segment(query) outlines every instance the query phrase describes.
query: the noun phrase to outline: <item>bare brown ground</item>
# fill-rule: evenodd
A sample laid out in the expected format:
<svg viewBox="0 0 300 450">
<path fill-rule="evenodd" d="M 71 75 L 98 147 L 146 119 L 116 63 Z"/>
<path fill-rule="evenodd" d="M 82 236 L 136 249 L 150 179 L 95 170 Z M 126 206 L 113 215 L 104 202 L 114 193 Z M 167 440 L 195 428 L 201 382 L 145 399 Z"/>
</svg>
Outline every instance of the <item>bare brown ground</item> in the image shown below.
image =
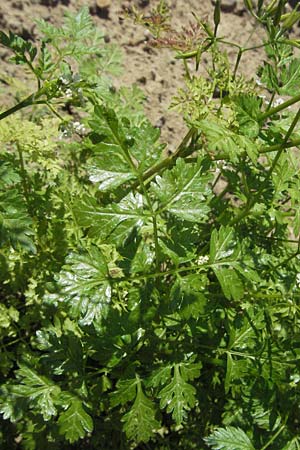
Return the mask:
<svg viewBox="0 0 300 450">
<path fill-rule="evenodd" d="M 182 62 L 174 59 L 174 54 L 170 50 L 153 48 L 148 44 L 149 33 L 141 27 L 134 24 L 130 20 L 120 21 L 125 8 L 133 4 L 137 5 L 145 12 L 158 2 L 143 0 L 127 1 L 117 0 L 113 1 L 103 0 L 0 0 L 0 29 L 6 31 L 11 30 L 27 39 L 34 39 L 38 36 L 34 19 L 41 18 L 56 24 L 61 24 L 65 10 L 74 12 L 84 5 L 89 7 L 95 23 L 105 33 L 108 40 L 121 46 L 124 52 L 124 72 L 120 79 L 115 81 L 116 85 L 121 84 L 130 85 L 134 83 L 141 87 L 147 96 L 146 112 L 152 123 L 160 127 L 162 132 L 162 138 L 169 143 L 172 151 L 186 130 L 181 118 L 176 112 L 170 111 L 169 107 L 172 97 L 176 94 L 178 87 L 182 86 L 184 74 Z M 223 0 L 223 13 L 220 34 L 231 40 L 241 43 L 245 43 L 252 29 L 252 22 L 244 9 L 242 0 Z M 188 25 L 193 18 L 192 11 L 202 18 L 208 17 L 212 18 L 213 10 L 212 0 L 175 0 L 169 1 L 172 11 L 172 23 L 176 30 Z M 22 68 L 6 63 L 10 53 L 4 49 L 0 49 L 0 56 L 2 61 L 0 71 L 0 79 L 8 75 L 13 77 L 15 81 L 24 79 Z M 253 53 L 245 58 L 242 70 L 250 76 L 255 76 L 256 61 L 262 56 L 258 53 Z M 2 106 L 12 101 L 2 87 L 0 94 Z M 234 58 L 234 51 L 230 51 L 230 56 Z M 256 40 L 255 32 L 251 38 Z"/>
</svg>

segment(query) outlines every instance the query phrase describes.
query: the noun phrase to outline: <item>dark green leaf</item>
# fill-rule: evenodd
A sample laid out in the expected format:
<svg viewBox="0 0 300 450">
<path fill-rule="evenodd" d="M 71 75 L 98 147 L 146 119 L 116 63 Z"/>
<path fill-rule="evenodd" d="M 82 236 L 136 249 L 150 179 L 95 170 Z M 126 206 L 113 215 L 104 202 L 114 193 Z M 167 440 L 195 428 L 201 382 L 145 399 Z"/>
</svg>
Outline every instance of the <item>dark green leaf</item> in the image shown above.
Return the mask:
<svg viewBox="0 0 300 450">
<path fill-rule="evenodd" d="M 137 385 L 137 393 L 134 404 L 131 408 L 122 418 L 122 422 L 124 422 L 123 428 L 128 438 L 136 441 L 137 442 L 146 442 L 152 437 L 154 432 L 160 427 L 160 422 L 157 421 L 155 417 L 155 407 L 152 401 L 144 395 L 140 382 L 140 380 Z"/>
<path fill-rule="evenodd" d="M 181 424 L 187 416 L 187 412 L 193 407 L 195 406 L 196 398 L 195 399 L 196 390 L 193 386 L 185 381 L 186 375 L 187 377 L 187 372 L 182 371 L 181 364 L 175 364 L 173 377 L 171 382 L 167 385 L 159 392 L 158 396 L 161 400 L 160 399 L 160 404 L 161 408 L 166 408 L 167 413 L 172 413 L 172 416 L 178 426 Z M 197 373 L 199 373 L 199 368 L 198 366 Z M 192 374 L 196 376 L 196 374 Z"/>
<path fill-rule="evenodd" d="M 71 402 L 66 411 L 61 413 L 58 420 L 59 429 L 60 433 L 64 435 L 67 440 L 71 443 L 73 443 L 79 439 L 84 438 L 87 433 L 91 433 L 93 430 L 93 421 L 90 415 L 86 413 L 81 402 L 78 398 L 74 397 Z"/>
</svg>

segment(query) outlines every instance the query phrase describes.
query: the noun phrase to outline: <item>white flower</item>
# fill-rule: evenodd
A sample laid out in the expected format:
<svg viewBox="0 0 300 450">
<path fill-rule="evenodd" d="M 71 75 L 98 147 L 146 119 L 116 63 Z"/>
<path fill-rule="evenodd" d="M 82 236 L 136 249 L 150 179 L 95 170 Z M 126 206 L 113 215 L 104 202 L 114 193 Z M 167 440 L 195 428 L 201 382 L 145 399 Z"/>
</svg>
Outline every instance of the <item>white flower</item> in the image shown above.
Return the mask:
<svg viewBox="0 0 300 450">
<path fill-rule="evenodd" d="M 296 283 L 299 288 L 300 286 L 300 273 L 297 273 L 296 278 Z"/>
<path fill-rule="evenodd" d="M 262 86 L 263 84 L 260 79 L 257 78 L 256 80 L 256 84 L 259 86 Z"/>
<path fill-rule="evenodd" d="M 83 133 L 87 130 L 86 129 L 83 124 L 77 121 L 73 123 L 73 129 L 78 133 Z"/>
<path fill-rule="evenodd" d="M 69 80 L 66 78 L 62 76 L 58 78 L 60 79 L 60 80 L 63 85 L 68 85 L 69 84 Z"/>
<path fill-rule="evenodd" d="M 281 98 L 279 98 L 274 101 L 272 106 L 275 107 L 276 107 L 284 103 L 284 100 Z"/>
<path fill-rule="evenodd" d="M 203 256 L 199 256 L 197 260 L 196 261 L 197 264 L 200 265 L 206 264 L 209 260 L 209 256 L 207 255 Z"/>
<path fill-rule="evenodd" d="M 69 88 L 65 91 L 65 96 L 68 98 L 72 98 L 73 94 L 72 90 Z"/>
</svg>

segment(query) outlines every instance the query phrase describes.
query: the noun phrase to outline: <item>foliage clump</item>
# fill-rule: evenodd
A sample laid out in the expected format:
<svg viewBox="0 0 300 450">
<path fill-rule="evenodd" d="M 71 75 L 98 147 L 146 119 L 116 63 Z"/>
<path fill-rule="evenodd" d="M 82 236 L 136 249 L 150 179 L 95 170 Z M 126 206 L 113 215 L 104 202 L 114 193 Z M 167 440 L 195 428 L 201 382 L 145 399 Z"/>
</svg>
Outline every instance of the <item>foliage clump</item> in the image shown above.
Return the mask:
<svg viewBox="0 0 300 450">
<path fill-rule="evenodd" d="M 158 132 L 142 114 L 142 93 L 135 88 L 114 89 L 111 76 L 120 71 L 119 50 L 104 43 L 101 34 L 95 31 L 86 8 L 68 18 L 60 29 L 41 21 L 39 25 L 43 36 L 39 48 L 12 33 L 0 33 L 0 43 L 12 50 L 14 63 L 26 65 L 36 81 L 36 91 L 0 114 L 0 244 L 1 307 L 0 312 L 0 401 L 1 421 L 0 442 L 3 449 L 124 449 L 161 449 L 290 450 L 300 448 L 299 407 L 300 252 L 299 159 L 300 77 L 298 59 L 293 55 L 300 42 L 288 34 L 300 15 L 299 11 L 285 12 L 285 1 L 245 1 L 249 16 L 265 35 L 259 47 L 265 49 L 265 57 L 255 77 L 247 80 L 239 71 L 245 55 L 258 46 L 243 46 L 219 36 L 220 0 L 216 1 L 212 24 L 197 17 L 191 31 L 173 32 L 165 2 L 161 1 L 149 17 L 131 10 L 136 21 L 151 28 L 155 45 L 172 47 L 186 68 L 186 86 L 173 101 L 185 119 L 189 130 L 173 153 L 167 157 Z M 204 53 L 209 61 L 206 75 L 197 74 Z M 233 66 L 227 57 L 226 49 L 234 47 L 237 52 Z M 71 109 L 76 120 L 65 112 Z"/>
</svg>

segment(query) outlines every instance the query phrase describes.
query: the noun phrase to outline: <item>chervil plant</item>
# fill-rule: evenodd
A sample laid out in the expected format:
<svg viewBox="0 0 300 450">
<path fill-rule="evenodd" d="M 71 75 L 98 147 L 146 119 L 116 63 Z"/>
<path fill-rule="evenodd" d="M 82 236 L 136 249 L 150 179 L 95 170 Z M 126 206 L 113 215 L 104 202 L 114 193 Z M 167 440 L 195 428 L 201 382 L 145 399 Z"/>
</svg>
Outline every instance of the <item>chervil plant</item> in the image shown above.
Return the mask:
<svg viewBox="0 0 300 450">
<path fill-rule="evenodd" d="M 188 131 L 174 152 L 167 157 L 158 132 L 142 114 L 142 95 L 136 88 L 115 90 L 107 73 L 116 74 L 120 65 L 118 49 L 106 47 L 85 9 L 68 18 L 61 29 L 41 22 L 42 41 L 38 47 L 10 33 L 0 35 L 1 44 L 12 50 L 16 64 L 24 64 L 33 75 L 38 87 L 22 101 L 0 113 L 1 152 L 0 217 L 1 264 L 0 373 L 1 448 L 35 450 L 90 449 L 156 449 L 295 450 L 300 448 L 300 317 L 299 302 L 300 292 L 299 119 L 300 59 L 293 55 L 300 43 L 290 32 L 300 13 L 285 8 L 286 1 L 245 1 L 248 15 L 262 41 L 258 44 L 231 42 L 219 35 L 220 1 L 216 0 L 212 24 L 196 16 L 190 29 L 172 30 L 168 10 L 163 0 L 146 18 L 135 9 L 129 13 L 153 32 L 153 45 L 171 47 L 186 66 L 185 86 L 172 102 L 186 120 Z M 258 48 L 265 52 L 257 73 L 247 79 L 242 70 L 245 57 Z M 227 49 L 236 49 L 236 61 L 228 60 Z M 207 73 L 198 75 L 200 65 Z M 202 64 L 204 54 L 209 63 Z M 66 114 L 71 110 L 75 119 Z"/>
</svg>

